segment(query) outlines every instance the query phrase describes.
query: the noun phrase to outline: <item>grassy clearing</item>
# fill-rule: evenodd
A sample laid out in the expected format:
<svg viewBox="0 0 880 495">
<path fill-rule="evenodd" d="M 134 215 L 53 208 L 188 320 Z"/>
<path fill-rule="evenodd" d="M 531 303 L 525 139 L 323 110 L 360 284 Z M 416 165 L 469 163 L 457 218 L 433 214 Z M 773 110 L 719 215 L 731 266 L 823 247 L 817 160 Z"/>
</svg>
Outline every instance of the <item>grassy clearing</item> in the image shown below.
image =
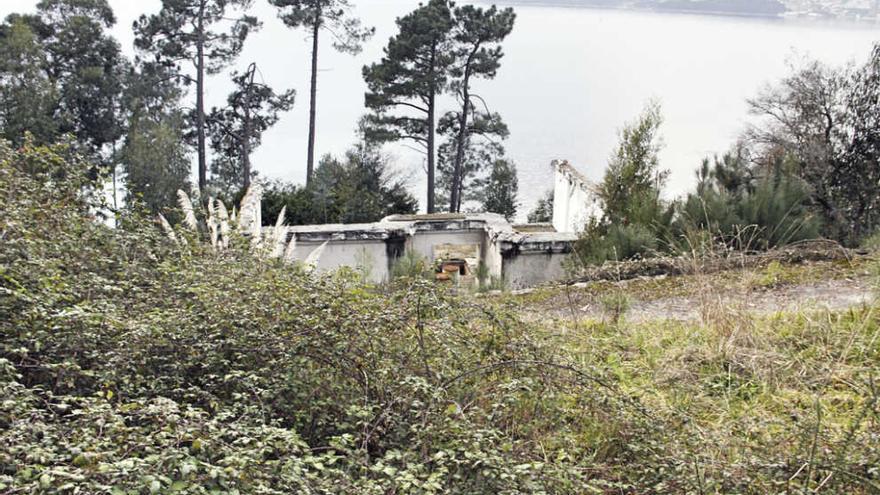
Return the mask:
<svg viewBox="0 0 880 495">
<path fill-rule="evenodd" d="M 544 311 L 555 302 L 565 304 L 573 298 L 615 300 L 623 294 L 645 299 L 688 295 L 699 307 L 700 319 L 688 322 L 665 320 L 627 322 L 625 314 L 609 318 L 560 317 L 536 323 L 537 331 L 584 369 L 604 369 L 613 376 L 623 394 L 635 398 L 651 413 L 651 423 L 664 430 L 661 449 L 692 468 L 678 479 L 688 479 L 681 493 L 873 493 L 879 491 L 877 456 L 880 449 L 880 419 L 877 402 L 880 391 L 880 305 L 867 304 L 840 311 L 800 311 L 758 315 L 709 295 L 724 288 L 759 294 L 787 285 L 866 277 L 872 264 L 867 258 L 851 262 L 825 262 L 791 266 L 773 264 L 754 270 L 634 280 L 626 283 L 597 282 L 578 288 L 545 288 L 525 295 L 507 296 L 506 301 L 528 312 Z M 608 431 L 593 431 L 581 438 L 593 453 L 605 451 L 604 441 L 624 434 L 608 424 Z"/>
<path fill-rule="evenodd" d="M 700 304 L 699 299 L 707 294 L 737 293 L 746 296 L 784 287 L 840 280 L 864 280 L 873 274 L 874 262 L 872 256 L 855 256 L 849 259 L 809 262 L 797 264 L 782 264 L 771 261 L 756 267 L 710 273 L 693 273 L 684 275 L 644 277 L 625 280 L 598 280 L 566 286 L 547 286 L 524 292 L 501 295 L 500 299 L 508 303 L 520 306 L 524 311 L 540 314 L 556 311 L 562 313 L 561 308 L 579 308 L 589 304 L 605 305 L 601 302 L 612 294 L 624 293 L 631 303 L 648 302 L 672 298 L 694 298 L 694 304 Z"/>
</svg>

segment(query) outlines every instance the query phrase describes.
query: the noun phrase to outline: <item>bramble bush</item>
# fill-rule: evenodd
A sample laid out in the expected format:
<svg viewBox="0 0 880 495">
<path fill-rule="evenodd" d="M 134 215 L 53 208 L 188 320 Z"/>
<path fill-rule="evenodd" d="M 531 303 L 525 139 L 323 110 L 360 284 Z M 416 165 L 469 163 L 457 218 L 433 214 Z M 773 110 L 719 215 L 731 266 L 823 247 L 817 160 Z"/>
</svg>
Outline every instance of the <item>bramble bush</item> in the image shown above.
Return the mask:
<svg viewBox="0 0 880 495">
<path fill-rule="evenodd" d="M 0 389 L 0 492 L 157 493 L 576 493 L 587 490 L 590 473 L 574 466 L 588 448 L 573 439 L 585 420 L 600 428 L 649 430 L 642 415 L 623 416 L 638 404 L 616 390 L 614 379 L 563 364 L 507 310 L 472 306 L 422 280 L 405 279 L 383 288 L 366 286 L 351 274 L 313 275 L 296 266 L 252 255 L 244 238 L 218 253 L 190 232 L 177 232 L 187 243 L 171 243 L 153 223 L 133 213 L 115 230 L 95 219 L 100 197 L 87 184 L 85 164 L 65 158 L 65 147 L 24 147 L 20 150 L 0 149 L 0 238 Z M 614 435 L 596 437 L 606 456 L 626 456 L 630 449 Z"/>
</svg>

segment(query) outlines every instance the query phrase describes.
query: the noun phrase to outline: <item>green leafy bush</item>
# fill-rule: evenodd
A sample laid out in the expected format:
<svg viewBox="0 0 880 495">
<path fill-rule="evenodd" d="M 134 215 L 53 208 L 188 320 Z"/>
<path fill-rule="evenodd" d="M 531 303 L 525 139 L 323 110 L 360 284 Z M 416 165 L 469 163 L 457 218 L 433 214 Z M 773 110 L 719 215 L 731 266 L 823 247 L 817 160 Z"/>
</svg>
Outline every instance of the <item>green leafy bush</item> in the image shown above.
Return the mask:
<svg viewBox="0 0 880 495">
<path fill-rule="evenodd" d="M 810 207 L 810 194 L 804 182 L 791 174 L 786 173 L 784 164 L 776 162 L 770 172 L 748 166 L 741 155 L 727 153 L 720 160 L 716 158 L 714 168 L 709 168 L 709 163 L 706 159 L 697 174 L 699 181 L 696 192 L 688 195 L 678 206 L 674 229 L 679 240 L 685 237 L 684 233 L 697 230 L 706 232 L 713 236 L 716 243 L 735 249 L 745 250 L 770 249 L 802 240 L 819 238 L 821 223 Z"/>
<path fill-rule="evenodd" d="M 577 493 L 585 490 L 590 478 L 572 461 L 612 441 L 613 433 L 583 444 L 556 435 L 559 429 L 579 430 L 587 413 L 596 427 L 641 428 L 639 416 L 608 421 L 606 416 L 635 407 L 610 378 L 566 366 L 510 313 L 464 304 L 427 281 L 410 279 L 386 288 L 369 287 L 349 271 L 327 276 L 312 275 L 293 265 L 254 256 L 243 238 L 221 253 L 194 233 L 177 232 L 187 243 L 171 243 L 153 222 L 133 215 L 124 221 L 125 229 L 112 229 L 93 219 L 97 197 L 73 178 L 84 176 L 83 167 L 59 148 L 29 148 L 17 152 L 0 148 L 0 233 L 0 390 L 0 491 L 107 493 Z M 598 402 L 615 404 L 608 413 L 592 409 Z"/>
<path fill-rule="evenodd" d="M 665 244 L 674 210 L 661 199 L 660 192 L 669 172 L 660 169 L 658 155 L 660 148 L 659 128 L 662 122 L 659 105 L 651 103 L 638 118 L 621 130 L 618 148 L 610 161 L 602 181 L 597 187 L 597 193 L 602 205 L 602 217 L 590 219 L 574 248 L 582 264 L 600 264 L 606 261 L 620 261 L 652 254 Z"/>
</svg>

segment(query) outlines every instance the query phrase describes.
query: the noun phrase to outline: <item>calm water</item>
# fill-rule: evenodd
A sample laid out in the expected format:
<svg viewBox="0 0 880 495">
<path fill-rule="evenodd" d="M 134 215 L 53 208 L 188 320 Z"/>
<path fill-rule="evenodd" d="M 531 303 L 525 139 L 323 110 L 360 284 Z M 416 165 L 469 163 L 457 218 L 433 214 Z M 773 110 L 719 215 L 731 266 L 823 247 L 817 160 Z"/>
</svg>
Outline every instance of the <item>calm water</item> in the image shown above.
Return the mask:
<svg viewBox="0 0 880 495">
<path fill-rule="evenodd" d="M 787 73 L 787 64 L 809 56 L 834 64 L 866 59 L 873 42 L 880 41 L 877 25 L 667 14 L 543 6 L 517 7 L 517 26 L 504 46 L 507 54 L 497 80 L 477 83 L 475 90 L 503 115 L 512 132 L 506 148 L 519 167 L 522 211 L 526 211 L 550 184 L 549 162 L 557 157 L 568 159 L 590 177 L 599 178 L 616 141 L 617 128 L 638 114 L 647 100 L 659 99 L 664 111 L 662 166 L 671 170 L 670 195 L 681 193 L 692 185 L 693 172 L 703 156 L 726 151 L 748 121 L 745 99 Z M 263 30 L 250 40 L 239 64 L 243 67 L 256 60 L 265 82 L 277 87 L 293 87 L 300 90 L 296 108 L 265 136 L 264 144 L 255 154 L 254 164 L 263 175 L 300 182 L 304 179 L 308 102 L 308 45 L 305 32 L 291 32 L 274 19 L 274 11 L 260 2 L 256 13 L 266 21 Z M 417 0 L 358 0 L 358 10 L 367 24 L 377 26 L 377 35 L 357 57 L 337 54 L 326 47 L 320 65 L 318 151 L 340 153 L 353 141 L 355 124 L 363 112 L 362 66 L 381 57 L 382 48 L 395 30 L 394 19 L 417 6 Z M 131 44 L 130 26 L 135 14 L 158 10 L 159 0 L 110 0 L 120 18 L 116 33 L 125 47 Z M 423 158 L 401 146 L 391 146 L 398 168 L 411 176 L 413 190 L 423 199 Z M 222 104 L 230 86 L 219 76 L 211 80 L 209 103 Z M 0 14 L 32 9 L 37 0 L 2 0 Z"/>
</svg>

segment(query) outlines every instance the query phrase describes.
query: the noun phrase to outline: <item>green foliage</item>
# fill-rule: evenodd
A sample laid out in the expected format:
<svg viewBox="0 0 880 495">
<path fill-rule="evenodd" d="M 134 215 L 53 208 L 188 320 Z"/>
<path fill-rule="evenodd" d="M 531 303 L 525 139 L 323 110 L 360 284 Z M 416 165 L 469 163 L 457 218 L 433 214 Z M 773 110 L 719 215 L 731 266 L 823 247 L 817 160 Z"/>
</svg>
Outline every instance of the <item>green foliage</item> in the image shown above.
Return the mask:
<svg viewBox="0 0 880 495">
<path fill-rule="evenodd" d="M 321 161 L 310 186 L 304 187 L 276 182 L 269 182 L 264 189 L 262 219 L 268 225 L 273 225 L 282 207 L 287 207 L 288 224 L 362 223 L 375 222 L 389 215 L 415 213 L 418 203 L 407 190 L 405 182 L 394 175 L 388 168 L 386 157 L 377 149 L 360 144 L 346 153 L 345 162 L 328 155 Z"/>
<path fill-rule="evenodd" d="M 648 223 L 654 218 L 645 218 L 653 211 L 645 211 L 645 203 L 655 200 L 669 173 L 660 170 L 658 154 L 660 147 L 658 132 L 662 121 L 659 104 L 652 103 L 648 105 L 636 121 L 624 127 L 620 132 L 620 141 L 617 149 L 610 160 L 605 174 L 597 192 L 599 198 L 602 203 L 605 222 L 615 224 L 640 223 Z"/>
<path fill-rule="evenodd" d="M 508 221 L 512 221 L 516 215 L 518 204 L 517 198 L 518 186 L 517 170 L 515 164 L 506 159 L 493 162 L 489 176 L 484 180 L 478 182 L 478 189 L 483 211 L 497 213 L 504 216 Z"/>
<path fill-rule="evenodd" d="M 213 109 L 207 117 L 211 147 L 215 155 L 211 167 L 211 185 L 217 196 L 234 196 L 240 189 L 246 189 L 255 173 L 251 168 L 250 155 L 262 142 L 262 135 L 278 122 L 280 113 L 289 111 L 293 106 L 296 94 L 295 89 L 277 93 L 268 85 L 255 82 L 256 65 L 252 65 L 246 73 L 235 73 L 231 76 L 236 89 L 227 97 L 227 106 Z"/>
<path fill-rule="evenodd" d="M 580 262 L 590 264 L 601 264 L 606 261 L 620 261 L 640 257 L 650 256 L 658 251 L 658 240 L 655 233 L 648 226 L 641 224 L 617 225 L 604 226 L 597 221 L 593 220 L 587 226 L 576 244 L 575 251 Z"/>
<path fill-rule="evenodd" d="M 321 30 L 327 30 L 333 37 L 333 47 L 338 51 L 351 54 L 360 53 L 363 43 L 375 34 L 375 29 L 362 27 L 360 20 L 352 14 L 352 3 L 348 0 L 269 0 L 278 10 L 278 15 L 289 28 L 303 28 L 310 32 L 312 44 L 309 126 L 309 141 L 307 161 L 307 184 L 312 180 L 315 157 L 318 63 Z"/>
<path fill-rule="evenodd" d="M 159 122 L 137 119 L 133 119 L 122 153 L 123 166 L 126 178 L 127 204 L 142 204 L 154 213 L 167 213 L 167 209 L 175 206 L 177 190 L 189 190 L 190 163 L 188 151 L 181 143 L 182 121 L 169 119 Z"/>
<path fill-rule="evenodd" d="M 469 5 L 453 8 L 454 28 L 450 34 L 452 63 L 450 67 L 451 80 L 448 90 L 457 97 L 461 107 L 458 111 L 447 113 L 444 118 L 449 124 L 440 126 L 440 131 L 447 134 L 448 140 L 445 146 L 449 196 L 449 212 L 460 212 L 467 193 L 466 184 L 468 176 L 476 173 L 492 162 L 469 156 L 482 148 L 498 148 L 498 155 L 504 154 L 497 140 L 506 138 L 509 133 L 500 116 L 489 111 L 484 99 L 471 94 L 471 85 L 474 78 L 495 79 L 503 54 L 501 44 L 512 31 L 516 15 L 511 7 L 499 10 L 494 5 L 486 9 Z M 443 163 L 444 148 L 441 148 L 441 167 Z M 484 107 L 485 111 L 477 110 Z"/>
<path fill-rule="evenodd" d="M 365 104 L 370 113 L 364 118 L 363 127 L 367 139 L 374 142 L 409 140 L 424 148 L 427 155 L 427 211 L 432 214 L 435 210 L 435 187 L 436 135 L 437 97 L 443 93 L 448 81 L 448 71 L 453 61 L 449 37 L 454 24 L 450 2 L 446 0 L 430 0 L 425 4 L 420 4 L 414 11 L 397 19 L 398 33 L 389 40 L 381 61 L 363 68 L 363 75 L 368 88 L 365 98 Z"/>
<path fill-rule="evenodd" d="M 422 256 L 415 251 L 410 249 L 405 251 L 403 255 L 394 260 L 391 272 L 392 279 L 405 279 L 409 280 L 418 279 L 430 279 L 433 275 L 433 268 L 428 259 Z"/>
<path fill-rule="evenodd" d="M 196 233 L 178 232 L 188 243 L 171 243 L 159 229 L 132 213 L 118 230 L 92 218 L 100 196 L 87 187 L 89 165 L 64 146 L 11 148 L 0 146 L 0 270 L 0 490 L 33 493 L 247 493 L 384 494 L 659 493 L 766 493 L 784 486 L 804 492 L 822 485 L 831 493 L 869 493 L 878 482 L 879 440 L 870 420 L 878 414 L 870 376 L 878 360 L 876 311 L 868 308 L 826 318 L 791 317 L 754 328 L 660 324 L 630 329 L 601 325 L 544 328 L 523 323 L 509 307 L 459 298 L 425 280 L 399 280 L 384 287 L 372 287 L 344 272 L 318 276 L 282 262 L 253 256 L 245 239 L 218 253 Z M 835 381 L 822 369 L 835 362 Z"/>
<path fill-rule="evenodd" d="M 40 142 L 50 142 L 57 134 L 58 125 L 55 120 L 58 94 L 56 86 L 43 70 L 47 63 L 47 55 L 43 50 L 37 35 L 27 21 L 20 17 L 10 17 L 5 24 L 0 25 L 0 128 L 3 138 L 15 144 L 23 143 L 25 132 L 29 132 Z"/>
<path fill-rule="evenodd" d="M 205 82 L 208 75 L 219 73 L 236 59 L 250 33 L 260 27 L 260 22 L 254 17 L 243 12 L 234 18 L 233 9 L 245 11 L 252 5 L 252 0 L 163 0 L 161 10 L 152 16 L 142 15 L 135 23 L 133 28 L 136 34 L 135 45 L 138 50 L 151 55 L 159 63 L 174 70 L 178 82 L 195 85 L 195 104 L 191 119 L 192 127 L 191 132 L 198 157 L 198 190 L 203 196 L 207 196 L 207 162 L 206 135 Z"/>
<path fill-rule="evenodd" d="M 549 357 L 507 313 L 491 314 L 464 306 L 429 283 L 412 281 L 388 293 L 378 292 L 344 275 L 313 277 L 287 265 L 254 257 L 244 245 L 218 254 L 191 236 L 187 245 L 170 243 L 158 229 L 129 221 L 130 230 L 111 229 L 91 219 L 90 206 L 72 182 L 49 183 L 34 162 L 73 167 L 51 149 L 14 154 L 4 148 L 0 162 L 0 194 L 9 201 L 0 212 L 2 277 L 0 281 L 0 375 L 4 398 L 0 411 L 0 485 L 30 491 L 140 492 L 407 493 L 510 493 L 566 490 L 587 481 L 575 471 L 567 471 L 561 450 L 546 460 L 531 437 L 541 433 L 521 420 L 534 406 L 523 391 L 543 388 L 549 401 L 574 393 L 567 371 L 542 371 L 535 365 Z M 47 203 L 66 207 L 45 209 Z"/>
<path fill-rule="evenodd" d="M 597 194 L 602 204 L 602 218 L 590 220 L 574 249 L 582 263 L 601 263 L 607 260 L 623 260 L 647 255 L 657 250 L 661 242 L 667 238 L 674 210 L 661 199 L 660 194 L 668 173 L 660 170 L 658 154 L 660 147 L 658 132 L 662 121 L 659 105 L 651 103 L 636 121 L 621 130 L 619 146 L 610 161 L 602 182 L 598 186 Z"/>
<path fill-rule="evenodd" d="M 438 149 L 437 178 L 437 207 L 445 211 L 461 211 L 463 204 L 470 201 L 481 202 L 482 190 L 491 167 L 498 160 L 505 160 L 505 150 L 501 142 L 509 136 L 509 130 L 499 114 L 478 112 L 470 117 L 459 170 L 459 193 L 458 204 L 454 207 L 452 203 L 454 186 L 456 178 L 455 168 L 458 157 L 458 143 L 460 131 L 459 113 L 449 111 L 439 120 L 438 133 L 445 138 Z"/>
<path fill-rule="evenodd" d="M 877 118 L 880 88 L 880 45 L 875 45 L 867 62 L 859 67 L 832 68 L 816 60 L 797 68 L 788 76 L 750 101 L 751 111 L 764 119 L 750 131 L 750 140 L 756 144 L 764 162 L 771 162 L 780 155 L 795 162 L 794 173 L 808 184 L 813 201 L 823 217 L 824 235 L 855 246 L 862 238 L 875 230 L 880 220 L 880 170 L 877 148 L 880 125 Z"/>
<path fill-rule="evenodd" d="M 603 311 L 613 324 L 619 324 L 631 306 L 631 301 L 626 292 L 619 290 L 601 296 L 600 301 Z"/>
<path fill-rule="evenodd" d="M 359 20 L 351 14 L 351 2 L 347 0 L 270 0 L 271 4 L 277 7 L 279 18 L 288 26 L 292 28 L 305 28 L 314 34 L 324 28 L 334 35 L 333 45 L 336 50 L 347 53 L 356 54 L 360 52 L 363 43 L 375 33 L 375 28 L 363 28 Z M 316 52 L 313 56 L 317 58 Z"/>
<path fill-rule="evenodd" d="M 530 211 L 527 218 L 529 223 L 551 223 L 553 219 L 553 212 L 554 194 L 553 190 L 550 190 L 545 193 L 543 197 L 539 199 L 532 211 Z"/>
<path fill-rule="evenodd" d="M 699 181 L 696 193 L 689 194 L 677 207 L 677 216 L 674 227 L 677 240 L 687 237 L 687 232 L 704 231 L 713 237 L 714 243 L 739 250 L 770 249 L 801 240 L 818 238 L 820 230 L 820 222 L 810 206 L 810 192 L 802 180 L 786 172 L 783 164 L 775 164 L 772 170 L 766 171 L 758 167 L 749 167 L 742 155 L 728 153 L 720 160 L 716 158 L 714 169 L 710 169 L 708 160 L 704 161 L 702 168 L 698 172 Z"/>
<path fill-rule="evenodd" d="M 790 273 L 788 273 L 783 265 L 777 261 L 772 261 L 758 273 L 756 278 L 753 282 L 753 287 L 768 288 L 773 288 L 791 281 L 793 277 Z"/>
<path fill-rule="evenodd" d="M 869 236 L 862 241 L 861 246 L 862 248 L 874 251 L 880 250 L 880 231 L 878 231 Z"/>
<path fill-rule="evenodd" d="M 498 142 L 510 133 L 499 115 L 488 110 L 484 101 L 470 92 L 473 78 L 494 79 L 504 53 L 500 45 L 513 29 L 515 15 L 512 9 L 483 8 L 471 6 L 456 7 L 454 3 L 447 0 L 431 0 L 396 21 L 400 32 L 390 39 L 380 62 L 364 67 L 363 74 L 368 87 L 365 103 L 371 113 L 366 116 L 363 123 L 367 138 L 379 142 L 410 140 L 423 147 L 427 155 L 428 180 L 427 205 L 430 214 L 439 206 L 453 212 L 460 212 L 471 182 L 496 160 L 503 158 L 503 149 Z M 442 114 L 437 107 L 437 97 L 446 92 L 453 93 L 460 104 L 460 109 Z M 446 138 L 438 151 L 435 137 L 438 133 Z M 439 203 L 435 200 L 435 186 L 442 191 Z M 435 185 L 435 162 L 441 178 Z M 435 118 L 441 114 L 439 125 L 435 125 Z"/>
<path fill-rule="evenodd" d="M 11 15 L 0 28 L 0 81 L 0 100 L 5 101 L 0 119 L 3 136 L 17 143 L 21 143 L 25 131 L 30 131 L 40 144 L 52 143 L 65 133 L 72 134 L 84 151 L 91 153 L 95 159 L 106 160 L 105 146 L 118 140 L 123 131 L 122 117 L 119 104 L 127 65 L 118 43 L 107 32 L 115 23 L 115 17 L 106 0 L 43 0 L 38 4 L 36 15 Z"/>
</svg>

